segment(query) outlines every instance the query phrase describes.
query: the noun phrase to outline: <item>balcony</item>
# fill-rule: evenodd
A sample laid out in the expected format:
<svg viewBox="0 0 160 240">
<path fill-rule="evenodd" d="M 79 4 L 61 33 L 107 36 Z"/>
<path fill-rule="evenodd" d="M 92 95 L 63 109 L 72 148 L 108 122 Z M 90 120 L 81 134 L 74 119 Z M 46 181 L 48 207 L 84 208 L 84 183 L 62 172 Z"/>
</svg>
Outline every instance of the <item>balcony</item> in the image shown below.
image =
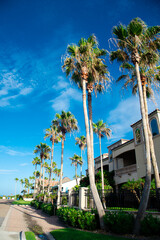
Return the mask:
<svg viewBox="0 0 160 240">
<path fill-rule="evenodd" d="M 137 169 L 136 164 L 132 164 L 134 165 L 130 165 L 120 169 L 116 170 L 115 171 L 115 176 L 119 176 L 120 177 L 125 174 L 132 175 L 130 174 L 137 171 Z"/>
</svg>

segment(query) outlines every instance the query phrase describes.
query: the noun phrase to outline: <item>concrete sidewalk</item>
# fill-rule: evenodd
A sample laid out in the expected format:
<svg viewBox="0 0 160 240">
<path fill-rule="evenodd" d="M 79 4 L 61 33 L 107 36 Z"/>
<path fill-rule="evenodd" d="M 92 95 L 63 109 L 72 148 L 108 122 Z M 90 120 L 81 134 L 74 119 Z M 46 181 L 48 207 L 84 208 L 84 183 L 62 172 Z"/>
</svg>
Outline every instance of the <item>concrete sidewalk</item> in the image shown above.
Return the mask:
<svg viewBox="0 0 160 240">
<path fill-rule="evenodd" d="M 11 209 L 10 211 L 10 207 L 12 203 L 12 201 L 10 200 L 1 200 L 0 203 L 0 239 L 3 240 L 18 240 L 20 239 L 20 235 L 19 232 L 8 232 L 4 231 L 6 223 L 7 223 L 10 213 Z"/>
<path fill-rule="evenodd" d="M 0 239 L 3 240 L 20 240 L 20 234 L 16 232 L 8 232 L 0 230 Z"/>
<path fill-rule="evenodd" d="M 33 231 L 33 228 L 38 226 L 39 227 L 43 229 L 41 230 L 45 233 L 47 233 L 53 230 L 58 229 L 64 228 L 64 226 L 59 221 L 58 217 L 56 216 L 49 216 L 42 212 L 42 210 L 37 210 L 34 208 L 30 206 L 13 205 L 10 207 L 10 211 L 8 219 L 5 224 L 4 228 L 2 228 L 6 231 L 12 232 L 29 231 Z"/>
</svg>

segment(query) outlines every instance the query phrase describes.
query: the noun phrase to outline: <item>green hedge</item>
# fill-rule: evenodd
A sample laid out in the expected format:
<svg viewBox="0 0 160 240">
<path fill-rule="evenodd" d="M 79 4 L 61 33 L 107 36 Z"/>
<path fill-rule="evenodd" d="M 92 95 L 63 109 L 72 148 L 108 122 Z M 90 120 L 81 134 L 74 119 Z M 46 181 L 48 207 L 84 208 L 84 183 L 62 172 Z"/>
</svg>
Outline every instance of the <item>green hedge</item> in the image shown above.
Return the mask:
<svg viewBox="0 0 160 240">
<path fill-rule="evenodd" d="M 107 232 L 108 231 L 119 234 L 132 234 L 134 225 L 134 215 L 131 213 L 127 213 L 122 211 L 118 211 L 116 212 L 107 212 L 104 217 L 104 221 Z M 158 217 L 153 217 L 151 214 L 147 214 L 141 222 L 140 233 L 141 235 L 148 236 L 152 235 L 153 236 L 160 235 L 160 219 L 156 218 Z"/>
<path fill-rule="evenodd" d="M 144 218 L 141 223 L 141 231 L 140 231 L 142 235 L 148 236 L 152 235 L 152 236 L 156 235 L 160 236 L 160 219 L 156 217 L 153 217 L 151 214 L 147 214 Z"/>
<path fill-rule="evenodd" d="M 62 221 L 73 227 L 77 227 L 77 228 L 89 230 L 93 230 L 97 229 L 98 225 L 97 218 L 95 213 L 87 212 L 81 210 L 77 210 L 73 208 L 66 207 L 62 207 L 57 210 L 57 214 Z"/>
<path fill-rule="evenodd" d="M 111 231 L 111 232 L 119 234 L 123 234 L 132 233 L 134 224 L 134 215 L 132 214 L 121 211 L 116 211 L 118 212 L 107 212 L 104 217 L 104 221 L 105 225 L 107 231 Z"/>
<path fill-rule="evenodd" d="M 31 201 L 31 206 L 33 206 L 37 209 L 42 209 L 42 211 L 50 215 L 51 216 L 56 214 L 56 206 L 51 204 L 52 203 L 45 203 L 36 201 L 38 200 L 35 200 Z"/>
</svg>

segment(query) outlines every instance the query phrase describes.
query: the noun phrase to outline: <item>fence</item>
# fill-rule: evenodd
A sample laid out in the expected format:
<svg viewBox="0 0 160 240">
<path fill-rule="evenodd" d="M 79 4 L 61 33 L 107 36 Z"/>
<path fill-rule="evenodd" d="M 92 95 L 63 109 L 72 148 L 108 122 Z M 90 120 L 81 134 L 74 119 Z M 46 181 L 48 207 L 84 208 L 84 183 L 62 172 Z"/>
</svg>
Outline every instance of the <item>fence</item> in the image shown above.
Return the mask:
<svg viewBox="0 0 160 240">
<path fill-rule="evenodd" d="M 103 203 L 104 203 L 106 207 L 110 207 L 131 208 L 136 208 L 136 210 L 139 206 L 140 200 L 142 195 L 142 191 L 138 189 L 134 189 L 128 190 L 125 189 L 117 191 L 117 192 L 112 189 L 107 190 L 98 190 L 99 195 L 102 202 L 102 197 L 103 199 Z M 92 193 L 90 189 L 82 187 L 77 191 L 69 190 L 68 193 L 61 193 L 61 205 L 66 205 L 74 207 L 77 207 L 81 209 L 94 209 L 96 208 Z M 155 189 L 154 191 L 151 190 L 148 203 L 147 210 L 159 210 L 160 212 L 160 188 L 156 193 Z"/>
<path fill-rule="evenodd" d="M 104 196 L 103 200 L 105 204 L 106 207 L 111 207 L 130 208 L 136 208 L 136 210 L 139 206 L 140 200 L 142 195 L 142 191 L 138 189 L 133 189 L 129 190 L 123 189 L 124 190 L 117 191 L 117 192 L 113 190 L 103 190 L 103 195 L 102 195 L 102 190 L 98 190 L 101 200 L 102 202 L 102 196 L 103 196 Z M 147 207 L 147 210 L 160 210 L 160 190 L 158 190 L 156 194 L 156 191 L 151 191 L 150 194 Z M 85 209 L 89 209 L 96 208 L 95 205 L 91 191 L 89 189 L 85 189 Z"/>
</svg>

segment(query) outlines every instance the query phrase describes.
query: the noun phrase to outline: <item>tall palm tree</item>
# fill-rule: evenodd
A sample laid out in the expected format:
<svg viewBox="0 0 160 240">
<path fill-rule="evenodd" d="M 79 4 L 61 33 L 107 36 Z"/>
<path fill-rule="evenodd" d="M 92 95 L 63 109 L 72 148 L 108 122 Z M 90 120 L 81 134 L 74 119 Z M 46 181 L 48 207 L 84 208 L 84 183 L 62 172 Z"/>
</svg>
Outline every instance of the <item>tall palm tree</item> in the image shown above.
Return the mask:
<svg viewBox="0 0 160 240">
<path fill-rule="evenodd" d="M 15 197 L 16 199 L 16 195 L 17 183 L 19 180 L 20 179 L 16 178 L 14 179 L 16 183 L 15 184 Z"/>
<path fill-rule="evenodd" d="M 82 159 L 79 155 L 75 154 L 73 155 L 75 156 L 68 158 L 73 162 L 70 164 L 75 166 L 75 171 L 76 185 L 78 185 L 77 174 L 77 169 L 78 165 L 81 165 L 82 163 Z"/>
<path fill-rule="evenodd" d="M 152 39 L 149 37 L 155 32 L 159 31 L 159 27 L 152 28 L 148 28 L 144 22 L 140 18 L 136 18 L 129 23 L 127 27 L 121 24 L 113 28 L 113 33 L 115 37 L 114 39 L 117 45 L 118 49 L 112 52 L 110 56 L 111 61 L 117 60 L 119 62 L 127 63 L 131 63 L 134 65 L 136 74 L 140 104 L 140 108 L 141 112 L 143 129 L 144 133 L 145 143 L 146 167 L 146 173 L 145 184 L 140 204 L 138 212 L 135 223 L 134 233 L 137 234 L 139 233 L 141 219 L 143 218 L 145 213 L 148 201 L 150 189 L 151 179 L 151 169 L 150 148 L 148 132 L 145 110 L 143 94 L 139 67 L 143 51 L 144 52 L 148 52 L 152 49 L 154 49 L 154 45 L 160 44 L 150 40 Z"/>
<path fill-rule="evenodd" d="M 101 166 L 101 174 L 102 190 L 102 199 L 104 207 L 106 208 L 105 202 L 104 189 L 104 180 L 103 165 L 102 155 L 101 146 L 101 138 L 105 137 L 106 136 L 107 138 L 110 137 L 111 133 L 111 129 L 106 126 L 106 123 L 103 122 L 103 120 L 99 120 L 97 123 L 93 123 L 93 131 L 98 135 L 99 141 L 100 152 Z"/>
<path fill-rule="evenodd" d="M 37 174 L 36 176 L 37 170 L 37 165 L 40 165 L 40 158 L 39 157 L 35 157 L 32 162 L 33 165 L 35 165 L 35 173 L 34 171 L 35 178 L 34 191 L 34 197 L 35 199 L 35 194 L 37 187 L 36 185 L 37 181 Z"/>
<path fill-rule="evenodd" d="M 29 179 L 27 178 L 24 179 L 25 185 L 25 191 L 26 189 L 27 187 L 28 189 L 28 195 L 29 193 Z M 27 192 L 27 191 L 26 190 L 26 192 Z"/>
<path fill-rule="evenodd" d="M 48 163 L 44 161 L 46 160 L 50 158 L 50 154 L 47 152 L 45 155 L 44 160 L 43 167 L 42 165 L 43 169 L 43 190 L 42 191 L 44 195 L 44 182 L 45 174 L 45 170 L 48 166 Z M 48 148 L 50 149 L 49 145 Z"/>
<path fill-rule="evenodd" d="M 81 150 L 81 162 L 82 164 L 80 164 L 81 166 L 81 174 L 80 175 L 82 179 L 82 167 L 83 163 L 82 157 L 82 150 L 83 152 L 86 146 L 86 137 L 84 136 L 79 136 L 81 137 L 77 137 L 75 138 L 76 142 L 75 144 L 80 146 L 79 147 Z"/>
<path fill-rule="evenodd" d="M 57 177 L 58 179 L 60 176 L 60 172 L 61 170 L 57 168 L 56 167 L 53 171 L 54 173 Z"/>
<path fill-rule="evenodd" d="M 23 179 L 20 179 L 20 193 L 21 195 L 22 187 L 24 183 Z"/>
<path fill-rule="evenodd" d="M 74 131 L 74 130 L 78 130 L 77 124 L 77 120 L 75 119 L 74 115 L 70 114 L 72 113 L 70 112 L 61 111 L 63 112 L 60 114 L 56 114 L 56 118 L 57 119 L 53 120 L 53 124 L 54 124 L 58 127 L 59 133 L 61 133 L 61 166 L 60 178 L 60 182 L 58 190 L 57 205 L 58 207 L 60 204 L 60 195 L 62 187 L 62 183 L 63 165 L 63 157 L 64 147 L 64 143 L 66 136 L 67 133 L 70 133 Z"/>
<path fill-rule="evenodd" d="M 39 176 L 40 180 L 40 184 L 42 184 L 42 168 L 43 162 L 45 158 L 45 157 L 50 151 L 50 147 L 46 144 L 44 143 L 40 143 L 40 145 L 37 145 L 34 151 L 35 154 L 39 154 L 41 163 L 40 170 L 40 178 Z"/>
<path fill-rule="evenodd" d="M 72 44 L 67 47 L 67 55 L 64 61 L 63 68 L 67 76 L 71 75 L 71 79 L 76 83 L 82 88 L 83 104 L 86 133 L 87 149 L 88 169 L 91 189 L 96 206 L 98 211 L 100 222 L 101 228 L 105 228 L 104 227 L 103 217 L 105 213 L 101 202 L 98 194 L 94 179 L 94 168 L 93 145 L 93 136 L 92 121 L 92 117 L 91 110 L 92 112 L 91 103 L 91 97 L 89 100 L 89 120 L 88 117 L 86 99 L 86 84 L 90 84 L 92 88 L 98 84 L 102 85 L 106 82 L 107 78 L 107 69 L 105 64 L 103 58 L 107 51 L 99 49 L 98 44 L 96 37 L 93 35 L 87 39 L 81 38 L 78 45 Z"/>
<path fill-rule="evenodd" d="M 45 137 L 43 138 L 47 139 L 45 138 L 49 138 L 52 144 L 51 151 L 51 165 L 52 166 L 53 159 L 54 145 L 56 143 L 60 142 L 61 139 L 59 135 L 57 126 L 53 124 L 49 127 L 51 128 L 46 129 Z M 52 176 L 53 169 L 52 167 L 49 169 L 51 170 L 49 180 L 49 184 L 48 193 L 50 192 L 50 188 Z"/>
</svg>

